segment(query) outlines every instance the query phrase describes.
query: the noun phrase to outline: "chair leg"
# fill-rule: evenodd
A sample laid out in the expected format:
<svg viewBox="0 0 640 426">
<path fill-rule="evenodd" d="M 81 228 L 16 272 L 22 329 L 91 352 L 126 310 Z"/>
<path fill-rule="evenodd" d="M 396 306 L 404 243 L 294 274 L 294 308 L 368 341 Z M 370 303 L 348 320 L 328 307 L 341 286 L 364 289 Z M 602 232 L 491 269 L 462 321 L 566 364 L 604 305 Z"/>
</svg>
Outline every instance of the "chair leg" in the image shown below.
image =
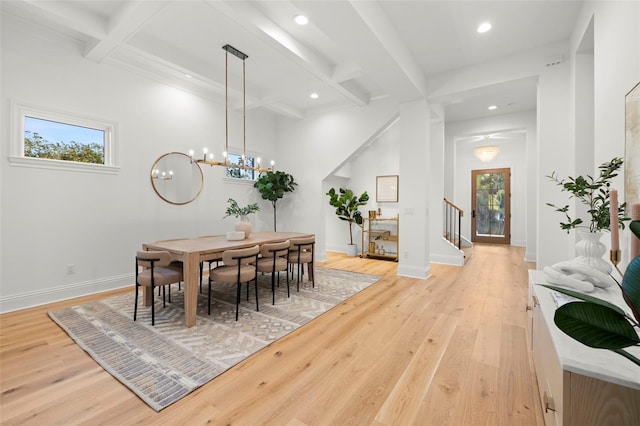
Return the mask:
<svg viewBox="0 0 640 426">
<path fill-rule="evenodd" d="M 137 314 L 138 296 L 139 286 L 136 282 L 135 294 L 135 298 L 134 313 L 133 319 L 134 323 L 136 320 Z"/>
<path fill-rule="evenodd" d="M 276 273 L 272 272 L 272 300 L 272 304 L 275 305 L 275 274 Z M 278 285 L 279 283 L 279 270 L 278 272 Z"/>
<path fill-rule="evenodd" d="M 168 300 L 170 304 L 171 302 L 171 284 L 169 284 L 168 287 Z"/>
<path fill-rule="evenodd" d="M 166 286 L 162 286 L 163 303 L 163 307 L 166 307 Z"/>
<path fill-rule="evenodd" d="M 211 279 L 209 276 L 208 283 L 208 315 L 212 314 L 211 313 Z"/>
<path fill-rule="evenodd" d="M 236 322 L 238 319 L 238 312 L 240 299 L 241 291 L 241 284 L 239 281 L 237 284 L 237 288 L 236 307 Z"/>
<path fill-rule="evenodd" d="M 290 294 L 289 281 L 289 277 L 288 272 L 286 277 L 287 283 L 287 292 L 288 298 L 290 298 Z"/>
<path fill-rule="evenodd" d="M 257 274 L 254 280 L 255 285 L 256 303 L 256 311 L 259 311 L 258 293 L 258 282 Z"/>
<path fill-rule="evenodd" d="M 199 265 L 199 275 L 200 279 L 199 283 L 199 289 L 201 295 L 202 293 L 202 287 L 203 269 L 203 263 L 205 262 L 200 262 Z"/>
<path fill-rule="evenodd" d="M 152 319 L 152 326 L 156 325 L 155 324 L 155 304 L 153 286 L 151 289 L 151 296 L 152 294 L 151 301 Z"/>
</svg>

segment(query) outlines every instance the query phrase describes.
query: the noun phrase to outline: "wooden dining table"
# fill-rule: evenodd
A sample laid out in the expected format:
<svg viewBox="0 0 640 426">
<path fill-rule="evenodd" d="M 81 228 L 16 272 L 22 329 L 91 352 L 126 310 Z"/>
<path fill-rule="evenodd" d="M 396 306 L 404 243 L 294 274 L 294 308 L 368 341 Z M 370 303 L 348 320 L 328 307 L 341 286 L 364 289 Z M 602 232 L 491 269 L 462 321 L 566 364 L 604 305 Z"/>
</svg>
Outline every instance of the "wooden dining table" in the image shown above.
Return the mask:
<svg viewBox="0 0 640 426">
<path fill-rule="evenodd" d="M 292 239 L 310 237 L 314 234 L 291 232 L 252 232 L 249 237 L 242 240 L 228 241 L 225 235 L 220 235 L 201 237 L 158 241 L 141 245 L 143 250 L 152 251 L 159 250 L 171 252 L 173 260 L 183 262 L 184 288 L 184 301 L 185 323 L 187 327 L 193 327 L 196 323 L 197 303 L 199 291 L 200 277 L 200 263 L 204 261 L 218 260 L 222 258 L 222 254 L 225 250 L 245 248 L 263 244 L 281 242 Z M 147 307 L 151 304 L 151 292 L 144 287 L 144 302 Z"/>
</svg>

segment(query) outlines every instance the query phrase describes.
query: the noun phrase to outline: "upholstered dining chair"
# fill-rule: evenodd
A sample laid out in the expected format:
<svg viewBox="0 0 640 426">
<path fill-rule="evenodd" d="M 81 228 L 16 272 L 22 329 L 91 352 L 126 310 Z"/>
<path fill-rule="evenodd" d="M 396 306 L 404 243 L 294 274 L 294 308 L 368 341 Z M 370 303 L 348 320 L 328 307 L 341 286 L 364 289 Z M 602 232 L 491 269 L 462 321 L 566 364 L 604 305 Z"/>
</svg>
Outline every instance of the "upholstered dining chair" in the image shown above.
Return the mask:
<svg viewBox="0 0 640 426">
<path fill-rule="evenodd" d="M 247 282 L 247 301 L 249 297 L 249 282 L 253 280 L 255 284 L 256 300 L 256 310 L 259 311 L 258 298 L 257 273 L 257 264 L 260 247 L 257 245 L 249 248 L 225 250 L 222 255 L 222 260 L 225 265 L 212 268 L 209 273 L 208 310 L 208 314 L 211 315 L 211 290 L 212 282 L 223 283 L 236 283 L 237 287 L 236 298 L 236 322 L 238 319 L 238 309 L 240 301 L 241 289 L 241 284 Z"/>
<path fill-rule="evenodd" d="M 290 247 L 288 257 L 288 261 L 291 268 L 292 277 L 295 268 L 297 265 L 297 291 L 299 291 L 300 280 L 304 277 L 304 265 L 306 264 L 309 277 L 308 279 L 312 282 L 312 286 L 315 287 L 314 272 L 314 256 L 315 236 L 309 236 L 311 237 L 299 238 L 290 240 Z"/>
<path fill-rule="evenodd" d="M 275 306 L 275 278 L 277 273 L 278 285 L 280 281 L 280 271 L 285 271 L 287 279 L 287 294 L 290 298 L 289 281 L 289 274 L 287 273 L 288 263 L 287 257 L 289 252 L 290 242 L 288 239 L 287 241 L 278 243 L 263 244 L 260 248 L 260 257 L 257 262 L 257 271 L 259 272 L 271 274 L 271 283 L 273 300 L 272 302 Z"/>
<path fill-rule="evenodd" d="M 181 268 L 176 264 L 172 264 L 171 254 L 167 251 L 138 251 L 136 255 L 136 265 L 135 274 L 136 280 L 134 313 L 133 320 L 136 321 L 137 314 L 139 287 L 142 286 L 149 288 L 151 295 L 152 326 L 155 325 L 155 307 L 154 294 L 155 287 L 162 287 L 163 291 L 163 306 L 166 307 L 165 292 L 165 286 L 177 283 L 183 280 L 183 273 Z"/>
<path fill-rule="evenodd" d="M 207 262 L 209 263 L 208 269 L 211 270 L 212 265 L 215 261 L 216 266 L 219 266 L 219 262 L 221 262 L 221 255 L 219 258 L 206 260 L 199 263 L 199 269 L 200 283 L 199 290 L 200 288 L 200 293 L 202 293 L 202 283 L 204 267 L 204 263 Z M 218 235 L 209 235 L 197 237 L 199 238 L 218 237 L 222 235 L 220 234 L 216 234 Z"/>
</svg>

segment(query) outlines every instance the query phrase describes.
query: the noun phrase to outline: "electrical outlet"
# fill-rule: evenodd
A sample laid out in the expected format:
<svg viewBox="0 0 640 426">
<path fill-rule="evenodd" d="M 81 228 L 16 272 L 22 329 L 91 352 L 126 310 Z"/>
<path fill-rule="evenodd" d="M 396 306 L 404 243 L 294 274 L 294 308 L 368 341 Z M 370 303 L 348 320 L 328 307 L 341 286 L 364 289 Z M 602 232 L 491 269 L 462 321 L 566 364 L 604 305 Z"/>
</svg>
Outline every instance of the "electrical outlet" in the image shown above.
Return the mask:
<svg viewBox="0 0 640 426">
<path fill-rule="evenodd" d="M 75 274 L 75 265 L 73 264 L 67 264 L 66 267 L 66 271 L 67 275 Z"/>
</svg>

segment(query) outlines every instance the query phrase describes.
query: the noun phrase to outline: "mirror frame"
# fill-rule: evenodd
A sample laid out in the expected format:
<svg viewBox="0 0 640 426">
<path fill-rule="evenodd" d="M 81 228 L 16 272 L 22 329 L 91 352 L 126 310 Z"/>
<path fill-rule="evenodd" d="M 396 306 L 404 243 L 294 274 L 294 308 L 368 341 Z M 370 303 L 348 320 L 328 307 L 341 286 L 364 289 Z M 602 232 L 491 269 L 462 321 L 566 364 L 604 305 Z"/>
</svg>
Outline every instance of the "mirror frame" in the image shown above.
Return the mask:
<svg viewBox="0 0 640 426">
<path fill-rule="evenodd" d="M 196 194 L 190 199 L 186 201 L 182 202 L 178 202 L 170 200 L 161 194 L 155 184 L 153 173 L 156 167 L 161 160 L 168 156 L 173 155 L 180 155 L 185 157 L 190 163 L 192 158 L 188 155 L 180 152 L 169 152 L 162 155 L 156 159 L 152 166 L 151 170 L 149 174 L 151 184 L 156 194 L 164 201 L 173 205 L 184 205 L 194 201 L 199 196 L 202 191 L 204 184 L 204 178 L 202 170 L 200 166 L 197 162 L 192 162 L 192 165 L 195 165 L 200 175 L 200 186 Z"/>
</svg>

